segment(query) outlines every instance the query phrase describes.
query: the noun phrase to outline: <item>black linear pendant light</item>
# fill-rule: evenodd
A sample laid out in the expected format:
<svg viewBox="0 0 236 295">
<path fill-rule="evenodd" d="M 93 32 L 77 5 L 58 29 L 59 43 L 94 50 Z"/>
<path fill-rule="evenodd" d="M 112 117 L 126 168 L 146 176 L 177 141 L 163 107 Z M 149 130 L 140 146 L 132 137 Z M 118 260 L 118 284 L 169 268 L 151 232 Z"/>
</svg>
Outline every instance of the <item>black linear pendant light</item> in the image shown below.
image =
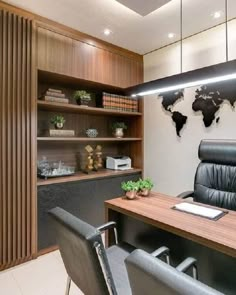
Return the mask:
<svg viewBox="0 0 236 295">
<path fill-rule="evenodd" d="M 215 83 L 229 80 L 236 79 L 236 60 L 228 61 L 228 20 L 227 22 L 228 14 L 228 0 L 225 0 L 225 19 L 226 47 L 225 45 L 226 53 L 226 62 L 202 68 L 182 73 L 182 64 L 183 54 L 182 50 L 183 44 L 183 9 L 182 0 L 180 0 L 181 4 L 180 10 L 181 26 L 181 45 L 180 43 L 181 52 L 180 56 L 181 56 L 180 62 L 181 66 L 181 73 L 175 75 L 160 79 L 155 80 L 138 85 L 127 89 L 127 93 L 133 96 L 144 96 L 154 94 L 158 94 L 201 85 L 207 84 L 211 84 Z"/>
</svg>

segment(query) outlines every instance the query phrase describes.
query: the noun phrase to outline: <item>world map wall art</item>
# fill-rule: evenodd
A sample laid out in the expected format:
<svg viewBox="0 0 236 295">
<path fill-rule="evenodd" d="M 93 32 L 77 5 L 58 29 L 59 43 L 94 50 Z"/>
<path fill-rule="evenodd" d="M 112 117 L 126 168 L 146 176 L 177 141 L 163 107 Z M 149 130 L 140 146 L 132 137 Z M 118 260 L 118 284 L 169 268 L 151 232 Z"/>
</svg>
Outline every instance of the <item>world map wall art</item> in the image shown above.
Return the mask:
<svg viewBox="0 0 236 295">
<path fill-rule="evenodd" d="M 229 102 L 232 107 L 233 111 L 235 107 L 236 97 L 236 83 L 233 79 L 232 81 L 223 82 L 209 85 L 203 85 L 198 87 L 195 91 L 195 99 L 192 105 L 192 110 L 195 112 L 201 112 L 203 120 L 205 127 L 210 127 L 214 120 L 219 124 L 220 116 L 215 114 L 220 110 L 221 105 L 225 102 Z M 181 137 L 180 133 L 184 126 L 187 122 L 188 117 L 184 114 L 178 111 L 174 111 L 173 108 L 176 103 L 184 98 L 184 89 L 182 89 L 177 91 L 164 93 L 159 95 L 162 99 L 162 105 L 165 111 L 169 112 L 174 123 L 176 128 L 176 134 Z"/>
</svg>

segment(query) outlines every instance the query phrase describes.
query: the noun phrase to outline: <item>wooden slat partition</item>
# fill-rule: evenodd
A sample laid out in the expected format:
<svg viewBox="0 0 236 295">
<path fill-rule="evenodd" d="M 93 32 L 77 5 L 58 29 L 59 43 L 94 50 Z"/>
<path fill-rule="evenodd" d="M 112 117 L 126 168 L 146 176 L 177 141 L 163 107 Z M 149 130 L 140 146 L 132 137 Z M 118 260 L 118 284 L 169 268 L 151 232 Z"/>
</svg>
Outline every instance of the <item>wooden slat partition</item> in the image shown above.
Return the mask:
<svg viewBox="0 0 236 295">
<path fill-rule="evenodd" d="M 35 69 L 33 60 L 34 32 L 34 26 L 32 21 L 0 9 L 0 122 L 0 270 L 4 269 L 29 259 L 36 253 L 35 236 L 35 176 L 36 132 L 35 128 L 36 116 L 35 83 Z"/>
</svg>

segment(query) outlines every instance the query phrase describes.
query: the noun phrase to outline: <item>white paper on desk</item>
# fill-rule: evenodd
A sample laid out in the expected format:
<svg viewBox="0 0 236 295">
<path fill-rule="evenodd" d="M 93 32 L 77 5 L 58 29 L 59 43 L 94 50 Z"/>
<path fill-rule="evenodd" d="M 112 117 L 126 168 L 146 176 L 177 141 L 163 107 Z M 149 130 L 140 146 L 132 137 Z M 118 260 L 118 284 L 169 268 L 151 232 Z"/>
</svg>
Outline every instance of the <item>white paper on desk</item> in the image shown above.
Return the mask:
<svg viewBox="0 0 236 295">
<path fill-rule="evenodd" d="M 223 211 L 206 207 L 201 206 L 185 202 L 178 204 L 174 206 L 175 208 L 180 210 L 183 211 L 201 216 L 213 219 L 219 216 Z"/>
</svg>

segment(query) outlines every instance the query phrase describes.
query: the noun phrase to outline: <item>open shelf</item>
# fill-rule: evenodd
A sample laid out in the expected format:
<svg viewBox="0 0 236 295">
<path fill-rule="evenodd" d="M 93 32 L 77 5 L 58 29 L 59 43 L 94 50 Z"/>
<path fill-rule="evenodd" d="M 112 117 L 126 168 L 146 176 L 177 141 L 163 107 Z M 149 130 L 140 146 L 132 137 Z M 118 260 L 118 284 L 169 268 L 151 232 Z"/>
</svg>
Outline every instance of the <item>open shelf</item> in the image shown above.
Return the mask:
<svg viewBox="0 0 236 295">
<path fill-rule="evenodd" d="M 115 170 L 103 169 L 97 172 L 92 172 L 88 174 L 86 174 L 82 172 L 77 172 L 75 175 L 62 177 L 58 177 L 46 179 L 39 179 L 38 177 L 37 185 L 40 186 L 54 184 L 71 182 L 76 181 L 78 181 L 96 179 L 107 177 L 117 176 L 131 174 L 142 172 L 142 169 L 134 168 L 135 169 L 131 169 L 123 171 Z"/>
<path fill-rule="evenodd" d="M 102 90 L 103 91 L 120 94 L 125 94 L 125 89 L 120 87 L 114 86 L 93 81 L 84 79 L 81 79 L 77 77 L 65 75 L 50 71 L 40 70 L 39 68 L 38 73 L 38 81 L 41 83 L 47 83 L 53 85 L 60 85 L 63 87 L 69 87 L 77 90 L 78 89 L 82 87 L 82 89 L 85 88 L 89 89 L 92 91 Z"/>
<path fill-rule="evenodd" d="M 77 105 L 61 103 L 53 102 L 42 101 L 38 100 L 38 109 L 40 110 L 49 111 L 53 111 L 53 112 L 57 111 L 61 112 L 78 113 L 86 114 L 103 115 L 107 115 L 126 116 L 140 116 L 143 114 L 140 112 L 131 112 L 116 110 L 107 109 L 95 107 L 77 106 Z"/>
<path fill-rule="evenodd" d="M 140 141 L 143 139 L 141 138 L 123 138 L 105 137 L 98 137 L 94 138 L 84 137 L 38 137 L 37 140 L 40 141 L 61 142 L 59 141 L 64 142 L 123 142 L 136 141 Z"/>
</svg>

